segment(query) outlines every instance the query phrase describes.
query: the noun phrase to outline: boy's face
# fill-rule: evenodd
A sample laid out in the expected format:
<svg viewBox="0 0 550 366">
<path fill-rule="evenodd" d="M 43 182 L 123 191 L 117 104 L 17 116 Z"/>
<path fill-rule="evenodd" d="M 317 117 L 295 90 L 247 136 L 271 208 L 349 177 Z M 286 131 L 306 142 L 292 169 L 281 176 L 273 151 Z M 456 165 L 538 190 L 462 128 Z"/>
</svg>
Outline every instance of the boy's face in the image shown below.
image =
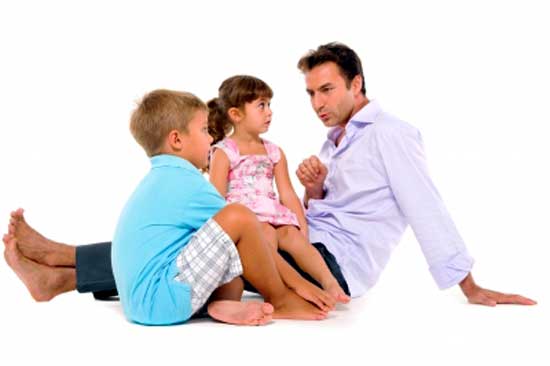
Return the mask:
<svg viewBox="0 0 550 366">
<path fill-rule="evenodd" d="M 181 136 L 182 142 L 184 147 L 180 156 L 187 160 L 199 169 L 207 167 L 210 148 L 210 144 L 212 143 L 213 139 L 208 132 L 207 117 L 208 115 L 206 111 L 202 110 L 198 110 L 193 118 L 189 123 L 187 127 L 187 132 L 182 133 Z"/>
</svg>

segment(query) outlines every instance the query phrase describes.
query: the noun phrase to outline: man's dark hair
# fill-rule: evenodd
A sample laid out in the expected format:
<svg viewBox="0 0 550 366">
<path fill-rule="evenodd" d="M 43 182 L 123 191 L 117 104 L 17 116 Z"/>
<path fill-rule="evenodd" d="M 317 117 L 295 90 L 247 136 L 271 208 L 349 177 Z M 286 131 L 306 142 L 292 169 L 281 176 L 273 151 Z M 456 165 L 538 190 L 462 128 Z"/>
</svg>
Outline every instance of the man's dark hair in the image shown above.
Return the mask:
<svg viewBox="0 0 550 366">
<path fill-rule="evenodd" d="M 346 81 L 346 86 L 349 88 L 354 77 L 360 75 L 362 79 L 361 91 L 364 96 L 366 93 L 365 82 L 361 62 L 357 54 L 350 48 L 344 44 L 336 42 L 332 42 L 327 44 L 319 46 L 316 50 L 311 50 L 298 61 L 298 68 L 305 73 L 317 66 L 329 62 L 334 62 L 339 68 L 342 75 Z"/>
</svg>

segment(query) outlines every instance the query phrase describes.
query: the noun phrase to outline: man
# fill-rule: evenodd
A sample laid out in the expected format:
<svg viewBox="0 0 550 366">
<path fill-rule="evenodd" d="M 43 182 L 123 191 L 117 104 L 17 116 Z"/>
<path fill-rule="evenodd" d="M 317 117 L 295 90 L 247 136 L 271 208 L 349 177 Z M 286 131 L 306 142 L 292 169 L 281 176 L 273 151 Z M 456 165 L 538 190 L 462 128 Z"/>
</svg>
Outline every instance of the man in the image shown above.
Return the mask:
<svg viewBox="0 0 550 366">
<path fill-rule="evenodd" d="M 353 297 L 360 296 L 375 284 L 391 253 L 409 223 L 412 227 L 429 264 L 432 275 L 440 288 L 448 288 L 458 283 L 470 303 L 493 306 L 500 303 L 531 305 L 537 303 L 523 296 L 506 294 L 481 288 L 474 281 L 471 271 L 473 262 L 444 205 L 428 174 L 420 134 L 414 127 L 384 112 L 377 103 L 367 100 L 361 63 L 355 52 L 343 44 L 330 43 L 310 52 L 299 61 L 298 67 L 304 74 L 312 106 L 324 125 L 331 128 L 321 151 L 320 158 L 313 156 L 301 162 L 296 173 L 305 190 L 304 201 L 309 228 L 310 242 L 323 244 L 327 251 L 322 257 L 334 259 L 331 264 L 339 267 Z M 4 236 L 6 261 L 19 276 L 37 301 L 46 301 L 64 292 L 76 289 L 81 292 L 93 292 L 97 299 L 117 294 L 110 266 L 110 242 L 76 247 L 51 241 L 40 235 L 25 222 L 22 209 L 12 213 L 8 234 Z"/>
</svg>

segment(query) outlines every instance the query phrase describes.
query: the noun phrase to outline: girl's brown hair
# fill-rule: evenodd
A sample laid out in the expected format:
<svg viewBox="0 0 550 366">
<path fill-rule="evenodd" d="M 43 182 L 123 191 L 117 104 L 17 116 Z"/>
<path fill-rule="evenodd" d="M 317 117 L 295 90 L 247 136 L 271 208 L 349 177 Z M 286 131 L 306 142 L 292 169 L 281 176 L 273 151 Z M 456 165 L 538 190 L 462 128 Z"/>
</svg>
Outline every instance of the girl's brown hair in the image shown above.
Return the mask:
<svg viewBox="0 0 550 366">
<path fill-rule="evenodd" d="M 208 123 L 209 133 L 213 138 L 213 145 L 221 140 L 232 131 L 233 125 L 228 115 L 229 108 L 235 108 L 242 109 L 246 103 L 249 103 L 259 98 L 266 98 L 271 99 L 273 96 L 273 91 L 265 82 L 258 78 L 246 75 L 237 75 L 225 80 L 218 89 L 219 93 L 217 98 L 210 100 L 207 104 L 209 111 Z"/>
</svg>

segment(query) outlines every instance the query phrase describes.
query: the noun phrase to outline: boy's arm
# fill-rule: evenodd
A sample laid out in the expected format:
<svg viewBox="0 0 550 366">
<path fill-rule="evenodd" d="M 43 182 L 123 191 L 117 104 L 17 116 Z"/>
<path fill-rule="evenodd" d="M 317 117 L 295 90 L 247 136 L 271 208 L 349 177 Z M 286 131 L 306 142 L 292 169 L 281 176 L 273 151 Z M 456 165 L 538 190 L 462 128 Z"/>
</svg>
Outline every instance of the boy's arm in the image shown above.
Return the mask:
<svg viewBox="0 0 550 366">
<path fill-rule="evenodd" d="M 301 233 L 308 239 L 308 229 L 303 208 L 297 195 L 296 194 L 291 182 L 288 171 L 288 166 L 285 154 L 280 148 L 281 159 L 275 164 L 274 171 L 274 176 L 280 199 L 282 204 L 288 208 L 294 213 L 296 214 L 300 227 Z"/>
<path fill-rule="evenodd" d="M 227 156 L 223 150 L 219 149 L 215 149 L 211 157 L 209 169 L 209 179 L 213 186 L 217 189 L 221 196 L 225 198 L 227 191 L 227 187 L 228 177 L 230 166 L 230 162 Z"/>
</svg>

